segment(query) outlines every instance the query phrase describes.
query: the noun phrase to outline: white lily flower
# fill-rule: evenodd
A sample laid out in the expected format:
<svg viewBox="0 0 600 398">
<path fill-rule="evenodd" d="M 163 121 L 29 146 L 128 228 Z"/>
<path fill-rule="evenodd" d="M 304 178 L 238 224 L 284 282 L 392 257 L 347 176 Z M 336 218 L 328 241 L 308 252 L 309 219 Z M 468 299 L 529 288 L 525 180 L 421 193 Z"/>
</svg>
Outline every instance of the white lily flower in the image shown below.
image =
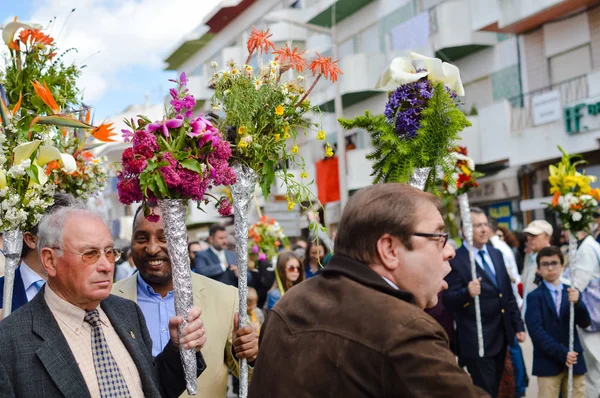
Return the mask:
<svg viewBox="0 0 600 398">
<path fill-rule="evenodd" d="M 5 171 L 0 169 L 0 189 L 4 189 L 7 185 L 7 180 Z"/>
<path fill-rule="evenodd" d="M 14 157 L 13 164 L 16 165 L 20 164 L 24 160 L 28 159 L 39 146 L 42 142 L 42 140 L 35 140 L 21 144 L 14 148 L 13 153 L 14 151 Z"/>
<path fill-rule="evenodd" d="M 53 146 L 47 145 L 42 145 L 40 148 L 39 154 L 37 158 L 37 162 L 39 166 L 43 166 L 52 161 L 61 159 L 61 154 L 59 150 Z"/>
<path fill-rule="evenodd" d="M 444 62 L 437 58 L 431 58 L 411 51 L 410 56 L 412 60 L 423 61 L 429 74 L 428 76 L 430 80 L 444 83 L 447 86 L 459 96 L 464 96 L 465 94 L 461 79 L 460 78 L 460 70 L 454 65 Z"/>
<path fill-rule="evenodd" d="M 63 170 L 68 173 L 71 173 L 77 170 L 77 166 L 76 161 L 73 156 L 69 154 L 61 153 L 60 155 L 63 166 Z"/>
<path fill-rule="evenodd" d="M 376 88 L 382 88 L 390 91 L 395 89 L 400 85 L 414 82 L 429 74 L 426 72 L 421 72 L 417 73 L 410 59 L 402 57 L 398 57 L 393 59 L 390 65 L 385 70 L 377 83 Z"/>
<path fill-rule="evenodd" d="M 2 34 L 3 41 L 8 45 L 14 40 L 14 36 L 17 31 L 22 28 L 27 29 L 34 29 L 34 26 L 20 22 L 15 21 L 6 24 L 3 29 Z"/>
</svg>

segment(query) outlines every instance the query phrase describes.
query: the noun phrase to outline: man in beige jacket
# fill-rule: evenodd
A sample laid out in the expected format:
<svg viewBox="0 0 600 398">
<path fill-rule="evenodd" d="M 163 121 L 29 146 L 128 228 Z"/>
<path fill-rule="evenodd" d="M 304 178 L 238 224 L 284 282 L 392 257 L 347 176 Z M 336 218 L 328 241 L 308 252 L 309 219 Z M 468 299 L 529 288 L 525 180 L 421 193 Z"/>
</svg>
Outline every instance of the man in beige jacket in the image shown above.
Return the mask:
<svg viewBox="0 0 600 398">
<path fill-rule="evenodd" d="M 225 398 L 227 389 L 228 369 L 236 376 L 240 376 L 238 358 L 245 358 L 252 364 L 258 354 L 258 334 L 252 326 L 237 329 L 238 294 L 237 289 L 192 272 L 192 282 L 194 305 L 202 309 L 201 318 L 205 325 L 207 340 L 202 351 L 207 367 L 198 381 L 198 397 L 217 398 Z M 174 314 L 174 302 L 171 266 L 164 235 L 162 216 L 157 223 L 149 222 L 139 210 L 135 217 L 131 242 L 132 258 L 139 272 L 115 284 L 111 293 L 137 302 L 144 314 L 153 343 L 153 352 L 159 352 L 168 341 L 164 332 L 164 321 Z M 160 210 L 156 207 L 153 212 L 160 216 Z"/>
</svg>

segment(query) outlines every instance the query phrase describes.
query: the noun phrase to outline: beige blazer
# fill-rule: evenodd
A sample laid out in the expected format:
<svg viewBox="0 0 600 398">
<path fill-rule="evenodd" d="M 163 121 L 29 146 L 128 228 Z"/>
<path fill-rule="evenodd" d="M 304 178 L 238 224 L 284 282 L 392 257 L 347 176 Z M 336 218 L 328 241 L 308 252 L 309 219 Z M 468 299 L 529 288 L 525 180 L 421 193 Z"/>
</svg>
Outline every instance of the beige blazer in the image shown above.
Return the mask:
<svg viewBox="0 0 600 398">
<path fill-rule="evenodd" d="M 194 305 L 202 309 L 201 319 L 203 320 L 208 341 L 201 351 L 207 365 L 206 369 L 198 379 L 198 394 L 194 397 L 207 398 L 222 398 L 226 396 L 228 376 L 228 368 L 234 375 L 239 376 L 239 362 L 233 357 L 231 336 L 233 327 L 234 314 L 238 311 L 238 294 L 237 289 L 198 274 L 192 273 L 192 285 Z M 120 281 L 114 285 L 111 293 L 124 298 L 137 302 L 137 272 L 134 275 Z M 185 392 L 181 397 L 189 397 Z M 251 375 L 251 369 L 249 369 L 249 378 Z M 148 325 L 149 329 L 154 325 Z"/>
</svg>

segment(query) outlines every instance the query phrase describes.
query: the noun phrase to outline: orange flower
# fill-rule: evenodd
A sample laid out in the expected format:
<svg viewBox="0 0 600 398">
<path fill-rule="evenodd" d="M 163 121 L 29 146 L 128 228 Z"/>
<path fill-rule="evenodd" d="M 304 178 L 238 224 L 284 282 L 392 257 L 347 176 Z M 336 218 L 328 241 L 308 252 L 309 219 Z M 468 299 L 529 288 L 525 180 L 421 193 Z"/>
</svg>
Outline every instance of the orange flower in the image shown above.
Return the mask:
<svg viewBox="0 0 600 398">
<path fill-rule="evenodd" d="M 48 163 L 46 169 L 46 175 L 49 176 L 52 172 L 54 170 L 59 170 L 60 168 L 60 162 L 56 160 L 55 160 Z"/>
<path fill-rule="evenodd" d="M 33 86 L 36 93 L 42 100 L 53 112 L 55 114 L 59 113 L 60 109 L 55 100 L 50 90 L 45 82 L 43 87 L 38 81 L 32 81 L 31 83 Z"/>
<path fill-rule="evenodd" d="M 306 66 L 306 62 L 302 56 L 305 51 L 298 53 L 298 48 L 291 49 L 287 43 L 284 47 L 272 52 L 277 55 L 275 60 L 279 61 L 282 65 L 285 64 L 295 69 L 299 72 L 302 72 Z"/>
<path fill-rule="evenodd" d="M 267 224 L 268 220 L 268 217 L 265 215 L 260 218 L 260 222 L 263 224 Z"/>
<path fill-rule="evenodd" d="M 279 247 L 281 245 L 280 241 L 276 240 L 278 241 L 275 241 L 275 246 Z"/>
<path fill-rule="evenodd" d="M 343 74 L 337 65 L 338 61 L 333 62 L 331 57 L 325 57 L 317 53 L 317 58 L 314 59 L 308 67 L 312 71 L 313 75 L 319 74 L 324 76 L 324 77 L 332 82 L 336 82 L 338 78 L 338 74 Z"/>
<path fill-rule="evenodd" d="M 20 93 L 19 99 L 15 105 L 11 112 L 12 114 L 12 116 L 14 116 L 20 108 L 22 101 L 22 93 Z"/>
<path fill-rule="evenodd" d="M 268 53 L 270 46 L 274 51 L 276 46 L 268 39 L 273 35 L 269 33 L 270 29 L 268 29 L 265 31 L 257 30 L 254 26 L 248 40 L 247 45 L 248 51 L 250 55 L 257 50 L 260 52 Z"/>
<path fill-rule="evenodd" d="M 93 128 L 91 132 L 92 136 L 97 139 L 104 142 L 117 142 L 111 138 L 115 135 L 113 131 L 114 131 L 113 123 L 105 123 Z"/>
<path fill-rule="evenodd" d="M 36 45 L 52 45 L 55 40 L 51 37 L 44 34 L 38 29 L 26 29 L 22 30 L 19 37 L 22 43 L 27 44 L 30 39 L 29 44 L 33 46 Z"/>
<path fill-rule="evenodd" d="M 85 115 L 85 122 L 86 124 L 90 124 L 91 116 L 91 108 L 88 108 Z"/>
<path fill-rule="evenodd" d="M 552 201 L 552 206 L 556 206 L 558 205 L 558 201 L 561 195 L 561 193 L 557 191 L 556 193 L 555 191 Z"/>
<path fill-rule="evenodd" d="M 88 162 L 92 160 L 94 158 L 92 154 L 90 152 L 86 151 L 82 151 L 81 153 L 81 157 L 84 161 Z"/>
<path fill-rule="evenodd" d="M 590 193 L 593 198 L 598 201 L 599 199 L 600 201 L 600 188 L 597 188 L 593 190 L 592 189 L 591 193 Z"/>
</svg>

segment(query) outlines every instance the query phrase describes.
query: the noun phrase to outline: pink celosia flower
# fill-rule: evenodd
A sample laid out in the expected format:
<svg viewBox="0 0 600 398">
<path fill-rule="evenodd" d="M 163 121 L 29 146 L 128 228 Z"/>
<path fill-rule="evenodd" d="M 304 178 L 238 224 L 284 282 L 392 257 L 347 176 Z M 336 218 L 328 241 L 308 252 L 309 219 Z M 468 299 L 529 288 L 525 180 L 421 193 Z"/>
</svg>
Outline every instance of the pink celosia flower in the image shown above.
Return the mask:
<svg viewBox="0 0 600 398">
<path fill-rule="evenodd" d="M 252 248 L 252 253 L 257 254 L 258 254 L 259 250 L 259 249 L 258 245 L 254 245 Z"/>
<path fill-rule="evenodd" d="M 140 155 L 146 158 L 152 158 L 159 149 L 156 138 L 155 136 L 143 130 L 139 130 L 134 133 L 133 141 L 133 154 Z"/>
<path fill-rule="evenodd" d="M 258 257 L 258 260 L 261 261 L 265 261 L 267 258 L 265 253 L 260 253 Z"/>
<path fill-rule="evenodd" d="M 220 201 L 218 211 L 221 216 L 228 216 L 232 214 L 232 204 L 226 199 L 224 198 Z"/>
<path fill-rule="evenodd" d="M 147 162 L 146 158 L 140 155 L 135 155 L 132 148 L 126 148 L 122 154 L 122 162 L 124 170 L 129 173 L 134 174 L 141 174 L 146 167 L 147 166 Z"/>
<path fill-rule="evenodd" d="M 119 181 L 117 184 L 118 193 L 120 202 L 126 205 L 130 205 L 136 202 L 140 202 L 143 200 L 143 196 L 139 182 L 139 178 L 133 177 L 128 176 L 121 172 L 117 176 Z"/>
</svg>

